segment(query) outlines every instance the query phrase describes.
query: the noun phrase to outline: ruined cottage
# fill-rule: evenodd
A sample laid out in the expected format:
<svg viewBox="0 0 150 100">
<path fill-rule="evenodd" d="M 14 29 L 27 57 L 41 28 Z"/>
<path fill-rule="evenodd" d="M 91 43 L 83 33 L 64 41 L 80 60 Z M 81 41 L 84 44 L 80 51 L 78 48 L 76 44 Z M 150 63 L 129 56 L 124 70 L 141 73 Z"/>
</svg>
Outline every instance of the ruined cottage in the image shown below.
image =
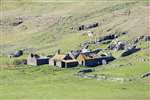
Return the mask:
<svg viewBox="0 0 150 100">
<path fill-rule="evenodd" d="M 70 56 L 68 55 L 70 54 L 64 54 L 56 53 L 58 54 L 54 54 L 56 55 L 49 60 L 49 65 L 56 66 L 62 68 L 69 68 L 78 66 L 78 61 L 74 59 Z"/>
<path fill-rule="evenodd" d="M 88 29 L 95 28 L 99 26 L 99 23 L 97 22 L 93 23 L 87 24 L 84 25 L 80 25 L 78 28 L 78 31 L 87 30 Z"/>
<path fill-rule="evenodd" d="M 110 61 L 114 60 L 115 58 L 111 56 L 99 56 L 93 53 L 82 53 L 78 56 L 77 60 L 78 59 L 79 64 L 84 66 L 93 67 L 100 65 L 106 64 Z"/>
<path fill-rule="evenodd" d="M 129 48 L 122 53 L 121 56 L 122 57 L 124 57 L 132 54 L 142 49 L 135 47 L 137 46 L 132 46 L 134 47 Z"/>
<path fill-rule="evenodd" d="M 47 57 L 42 57 L 36 54 L 30 54 L 27 59 L 27 65 L 34 65 L 34 66 L 48 64 L 49 62 L 49 58 Z"/>
</svg>

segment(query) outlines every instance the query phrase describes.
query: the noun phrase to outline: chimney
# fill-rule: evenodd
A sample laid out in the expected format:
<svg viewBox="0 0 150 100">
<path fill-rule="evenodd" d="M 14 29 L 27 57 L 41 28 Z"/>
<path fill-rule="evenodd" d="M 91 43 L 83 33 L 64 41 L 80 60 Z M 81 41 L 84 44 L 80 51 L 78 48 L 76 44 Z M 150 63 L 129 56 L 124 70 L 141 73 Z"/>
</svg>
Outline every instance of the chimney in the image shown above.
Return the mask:
<svg viewBox="0 0 150 100">
<path fill-rule="evenodd" d="M 58 49 L 57 54 L 60 54 L 60 49 Z"/>
</svg>

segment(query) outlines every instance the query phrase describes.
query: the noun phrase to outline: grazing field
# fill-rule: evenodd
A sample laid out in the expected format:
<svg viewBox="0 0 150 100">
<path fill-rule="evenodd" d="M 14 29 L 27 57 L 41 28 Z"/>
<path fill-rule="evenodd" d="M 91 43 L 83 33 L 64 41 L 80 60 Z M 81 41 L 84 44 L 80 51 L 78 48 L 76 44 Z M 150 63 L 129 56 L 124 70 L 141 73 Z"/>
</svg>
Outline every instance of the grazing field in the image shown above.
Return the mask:
<svg viewBox="0 0 150 100">
<path fill-rule="evenodd" d="M 77 76 L 77 72 L 87 67 L 81 66 L 73 68 L 59 68 L 47 65 L 39 66 L 32 66 L 19 64 L 17 63 L 27 58 L 30 53 L 35 53 L 46 56 L 54 54 L 60 48 L 62 53 L 66 53 L 71 50 L 77 50 L 82 48 L 82 43 L 89 41 L 89 37 L 86 35 L 87 31 L 94 31 L 94 37 L 92 41 L 96 40 L 103 36 L 113 33 L 128 33 L 116 39 L 120 41 L 124 41 L 130 44 L 135 39 L 143 35 L 150 35 L 150 7 L 149 0 L 112 0 L 114 1 L 106 0 L 37 0 L 0 0 L 0 100 L 150 100 L 150 77 L 141 78 L 143 74 L 150 72 L 150 41 L 139 41 L 136 45 L 142 50 L 126 57 L 120 57 L 122 51 L 105 50 L 108 46 L 108 44 L 90 44 L 88 48 L 93 50 L 98 48 L 103 49 L 107 52 L 110 52 L 117 59 L 105 65 L 90 68 L 95 71 L 84 74 L 86 75 L 105 76 L 109 78 L 100 80 L 93 78 L 82 78 Z M 75 28 L 83 24 L 95 23 L 93 22 L 99 22 L 101 26 L 87 30 L 79 31 Z M 8 53 L 21 49 L 25 50 L 23 56 L 16 58 L 9 58 Z M 122 80 L 107 80 L 111 78 L 117 78 Z"/>
<path fill-rule="evenodd" d="M 1 70 L 0 77 L 1 81 L 0 82 L 0 88 L 1 100 L 19 100 L 17 99 L 26 100 L 78 100 L 84 100 L 82 99 L 91 100 L 149 100 L 149 79 L 140 80 L 142 79 L 140 79 L 127 82 L 123 82 L 107 81 L 104 80 L 100 81 L 93 79 L 83 79 L 73 75 L 79 70 L 79 68 L 71 69 L 57 69 L 52 67 L 44 66 L 40 66 L 42 67 L 37 67 L 35 68 L 31 67 L 19 68 L 8 70 Z M 98 72 L 101 73 L 113 73 L 116 71 L 112 71 L 106 68 L 107 69 L 104 68 L 102 72 Z M 123 74 L 131 74 L 131 72 L 126 72 Z M 120 70 L 126 70 L 126 68 L 122 69 Z M 134 69 L 140 69 L 135 67 Z M 136 76 L 135 72 L 132 75 L 134 74 Z M 142 67 L 146 67 L 146 65 L 144 66 Z M 117 70 L 116 73 L 118 72 Z"/>
<path fill-rule="evenodd" d="M 82 99 L 91 100 L 149 100 L 150 80 L 150 78 L 147 78 L 141 79 L 141 76 L 149 71 L 149 62 L 144 62 L 146 63 L 134 61 L 132 62 L 128 62 L 125 60 L 131 59 L 135 59 L 133 56 L 122 59 L 119 59 L 107 65 L 100 66 L 92 68 L 96 70 L 88 75 L 103 75 L 122 78 L 127 80 L 128 81 L 123 81 L 103 80 L 99 80 L 87 78 L 83 78 L 76 76 L 77 72 L 85 67 L 80 66 L 80 67 L 65 69 L 58 68 L 51 66 L 46 65 L 37 67 L 22 65 L 18 65 L 17 67 L 5 68 L 1 68 L 0 73 L 0 94 L 1 100 L 19 100 L 17 99 L 26 100 L 80 100 L 84 100 Z"/>
</svg>

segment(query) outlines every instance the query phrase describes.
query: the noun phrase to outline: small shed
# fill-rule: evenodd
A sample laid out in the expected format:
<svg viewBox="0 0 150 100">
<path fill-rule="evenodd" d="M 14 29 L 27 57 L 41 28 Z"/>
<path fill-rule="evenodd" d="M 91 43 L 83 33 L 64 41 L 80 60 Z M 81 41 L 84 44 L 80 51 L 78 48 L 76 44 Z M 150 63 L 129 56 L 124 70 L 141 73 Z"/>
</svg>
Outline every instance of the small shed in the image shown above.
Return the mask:
<svg viewBox="0 0 150 100">
<path fill-rule="evenodd" d="M 70 56 L 69 55 L 69 54 L 64 55 L 66 54 L 56 54 L 54 57 L 49 60 L 49 65 L 56 66 L 62 68 L 67 68 L 74 67 L 78 66 L 78 61 L 74 59 Z"/>
<path fill-rule="evenodd" d="M 142 49 L 138 48 L 136 48 L 136 46 L 134 46 L 124 51 L 121 55 L 121 57 L 124 57 L 132 54 Z"/>
<path fill-rule="evenodd" d="M 93 54 L 85 53 L 81 53 L 77 59 L 78 59 L 79 64 L 84 66 L 93 67 L 100 65 L 106 64 L 110 61 L 114 60 L 115 58 L 111 56 L 99 56 L 95 54 L 91 53 Z"/>
<path fill-rule="evenodd" d="M 27 59 L 27 65 L 34 65 L 34 66 L 48 64 L 49 62 L 49 58 L 47 57 L 40 57 L 39 55 L 35 54 L 30 54 Z"/>
</svg>

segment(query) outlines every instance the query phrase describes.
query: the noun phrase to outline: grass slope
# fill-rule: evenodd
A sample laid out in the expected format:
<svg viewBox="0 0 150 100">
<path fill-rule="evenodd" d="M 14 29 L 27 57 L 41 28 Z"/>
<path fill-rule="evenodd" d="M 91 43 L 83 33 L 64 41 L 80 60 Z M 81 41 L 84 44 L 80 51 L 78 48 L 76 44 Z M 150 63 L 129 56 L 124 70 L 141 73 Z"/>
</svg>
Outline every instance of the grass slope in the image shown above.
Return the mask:
<svg viewBox="0 0 150 100">
<path fill-rule="evenodd" d="M 10 2 L 5 1 L 1 3 L 1 19 L 4 24 L 1 25 L 0 30 L 1 37 L 0 42 L 0 46 L 4 49 L 0 51 L 3 53 L 8 52 L 16 49 L 29 48 L 33 48 L 38 50 L 36 51 L 48 54 L 50 52 L 54 52 L 57 48 L 66 49 L 65 43 L 67 43 L 67 46 L 70 50 L 75 42 L 77 47 L 80 43 L 88 39 L 88 38 L 82 35 L 78 34 L 86 32 L 80 32 L 74 31 L 69 28 L 73 27 L 77 27 L 79 25 L 93 22 L 97 22 L 97 21 L 102 23 L 101 27 L 92 30 L 97 34 L 97 37 L 106 34 L 110 33 L 127 31 L 129 34 L 122 39 L 128 40 L 140 35 L 149 33 L 148 27 L 149 27 L 148 23 L 149 13 L 149 8 L 145 6 L 147 2 L 127 1 L 96 1 L 90 2 L 82 0 L 79 4 L 79 1 L 65 2 L 57 2 L 53 1 L 49 2 L 37 2 L 23 1 L 18 2 L 16 1 Z M 20 25 L 13 27 L 15 26 L 7 25 L 14 22 L 17 17 L 22 17 L 24 22 Z M 129 16 L 123 15 L 119 15 L 131 9 L 131 15 Z M 17 9 L 11 8 L 10 4 L 11 5 Z M 111 29 L 111 31 L 107 32 L 108 29 Z M 74 41 L 69 41 L 68 38 Z M 24 6 L 18 6 L 22 4 Z M 118 16 L 114 17 L 114 14 Z"/>
<path fill-rule="evenodd" d="M 91 100 L 148 100 L 149 98 L 149 81 L 144 80 L 136 80 L 129 82 L 122 83 L 118 82 L 104 81 L 99 81 L 92 79 L 85 79 L 79 78 L 74 76 L 75 72 L 79 70 L 79 68 L 71 69 L 54 69 L 50 67 L 44 66 L 41 67 L 33 68 L 25 68 L 10 70 L 2 70 L 0 74 L 0 79 L 4 81 L 0 82 L 1 86 L 0 89 L 1 99 L 4 100 L 19 100 L 17 99 L 26 100 L 56 100 L 84 100 L 82 99 Z"/>
<path fill-rule="evenodd" d="M 0 25 L 0 100 L 84 100 L 82 99 L 89 100 L 149 100 L 150 98 L 149 94 L 150 94 L 150 78 L 140 79 L 141 75 L 150 71 L 149 67 L 150 63 L 150 53 L 149 42 L 140 42 L 137 47 L 145 48 L 140 51 L 134 54 L 127 57 L 121 58 L 120 56 L 120 52 L 111 52 L 117 59 L 107 65 L 95 67 L 95 71 L 89 74 L 95 74 L 99 75 L 103 74 L 109 76 L 116 77 L 120 77 L 134 80 L 122 82 L 103 80 L 99 81 L 95 79 L 86 79 L 80 78 L 74 75 L 81 69 L 84 68 L 81 66 L 76 68 L 66 69 L 61 69 L 46 65 L 37 67 L 28 66 L 24 65 L 14 65 L 14 61 L 22 59 L 25 59 L 30 51 L 20 58 L 16 58 L 10 59 L 2 54 L 18 49 L 22 49 L 25 48 L 30 49 L 39 54 L 47 55 L 54 53 L 59 47 L 64 52 L 74 49 L 80 48 L 80 44 L 84 42 L 84 41 L 88 41 L 88 37 L 84 35 L 85 31 L 78 32 L 69 28 L 73 27 L 77 27 L 78 25 L 85 24 L 98 21 L 102 23 L 101 27 L 96 28 L 91 30 L 98 35 L 97 37 L 105 35 L 111 33 L 119 32 L 123 32 L 127 31 L 128 34 L 119 38 L 121 40 L 129 41 L 140 35 L 149 34 L 149 17 L 150 9 L 148 5 L 147 7 L 148 0 L 143 1 L 137 0 L 128 1 L 119 0 L 115 1 L 111 1 L 107 0 L 103 1 L 93 0 L 95 1 L 83 0 L 82 1 L 76 0 L 69 1 L 51 0 L 29 0 L 31 1 L 23 0 L 0 0 L 0 11 L 1 15 L 0 20 L 1 24 Z M 23 23 L 17 26 L 10 25 L 19 17 L 23 18 Z M 103 48 L 108 45 L 90 45 L 91 49 L 99 48 Z M 130 16 L 122 15 L 130 9 L 132 14 Z"/>
</svg>

